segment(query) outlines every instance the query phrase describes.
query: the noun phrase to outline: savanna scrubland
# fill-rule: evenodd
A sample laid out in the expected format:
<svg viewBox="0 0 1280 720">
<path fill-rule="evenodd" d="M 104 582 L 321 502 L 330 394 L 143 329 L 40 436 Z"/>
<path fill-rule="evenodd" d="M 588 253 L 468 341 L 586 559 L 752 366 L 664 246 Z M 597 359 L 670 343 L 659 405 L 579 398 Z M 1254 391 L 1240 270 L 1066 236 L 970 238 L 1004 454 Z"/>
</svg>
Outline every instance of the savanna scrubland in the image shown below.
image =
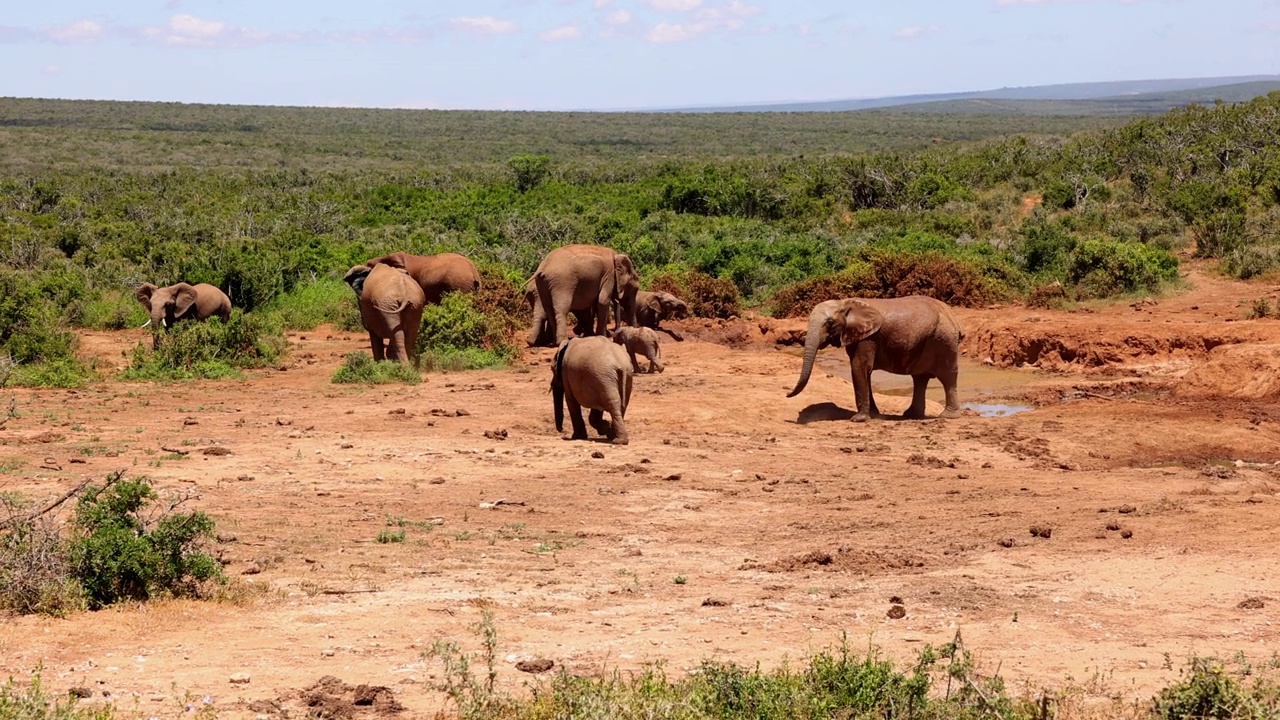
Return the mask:
<svg viewBox="0 0 1280 720">
<path fill-rule="evenodd" d="M 0 714 L 87 693 L 67 714 L 111 702 L 107 716 L 209 714 L 234 717 L 450 712 L 470 716 L 678 716 L 1265 717 L 1276 710 L 1273 599 L 1277 426 L 1274 362 L 1280 215 L 1280 94 L 1245 103 L 1190 107 L 1147 118 L 840 113 L 667 115 L 421 112 L 0 100 L 0 332 L 7 413 L 0 427 L 5 577 L 9 590 L 0 657 L 17 680 L 0 693 Z M 553 246 L 604 242 L 631 255 L 646 284 L 688 298 L 695 318 L 675 323 L 688 341 L 663 345 L 666 373 L 637 379 L 628 448 L 562 442 L 550 424 L 548 350 L 523 348 L 521 284 Z M 805 313 L 825 298 L 929 294 L 955 306 L 967 330 L 960 393 L 974 410 L 956 421 L 852 423 L 843 354 L 833 352 L 804 395 L 789 400 Z M 352 264 L 396 250 L 466 253 L 482 268 L 484 288 L 424 314 L 421 372 L 373 367 L 343 273 Z M 133 288 L 182 280 L 219 285 L 236 306 L 229 321 L 180 326 L 153 349 Z M 903 386 L 878 379 L 881 408 L 901 411 Z M 34 514 L 88 480 L 98 486 L 41 515 Z M 136 548 L 137 567 L 112 567 L 122 548 Z M 557 668 L 537 682 L 528 672 L 547 659 Z"/>
</svg>

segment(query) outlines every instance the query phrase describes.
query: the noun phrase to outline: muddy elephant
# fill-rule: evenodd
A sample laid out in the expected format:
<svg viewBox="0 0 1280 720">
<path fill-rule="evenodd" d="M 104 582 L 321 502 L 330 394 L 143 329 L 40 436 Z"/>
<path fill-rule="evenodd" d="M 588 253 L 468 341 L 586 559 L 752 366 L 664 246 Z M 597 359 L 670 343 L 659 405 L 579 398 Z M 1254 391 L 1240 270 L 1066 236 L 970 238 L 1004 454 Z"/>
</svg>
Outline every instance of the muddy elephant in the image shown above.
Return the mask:
<svg viewBox="0 0 1280 720">
<path fill-rule="evenodd" d="M 913 376 L 914 383 L 912 403 L 902 417 L 918 419 L 925 417 L 925 393 L 929 380 L 935 378 L 943 384 L 946 400 L 943 418 L 957 417 L 960 411 L 957 395 L 959 351 L 963 330 L 947 304 L 921 295 L 894 299 L 868 299 L 852 298 L 822 302 L 815 306 L 809 317 L 802 370 L 798 382 L 787 397 L 793 397 L 803 390 L 810 377 L 817 351 L 826 346 L 844 347 L 849 357 L 857 407 L 853 420 L 860 421 L 879 416 L 871 390 L 871 372 L 875 370 Z"/>
<path fill-rule="evenodd" d="M 465 256 L 455 253 L 444 253 L 433 255 L 415 255 L 401 252 L 367 260 L 366 265 L 371 268 L 381 264 L 404 270 L 418 283 L 424 294 L 426 304 L 439 304 L 443 295 L 448 292 L 474 292 L 480 289 L 481 283 L 479 272 L 473 262 Z"/>
<path fill-rule="evenodd" d="M 572 428 L 571 440 L 587 440 L 586 426 L 582 417 L 582 407 L 590 409 L 588 420 L 592 428 L 615 444 L 624 445 L 630 440 L 624 420 L 631 394 L 633 381 L 632 364 L 623 348 L 602 335 L 571 339 L 562 342 L 554 358 L 551 385 L 553 396 L 555 422 L 557 431 L 563 431 L 564 404 L 568 406 Z M 610 422 L 605 422 L 603 416 L 606 411 L 610 414 Z"/>
<path fill-rule="evenodd" d="M 573 314 L 576 320 L 573 332 L 576 337 L 584 337 L 592 334 L 595 321 L 595 309 L 576 311 Z M 531 311 L 535 313 L 535 308 L 538 302 L 538 296 L 533 276 L 525 282 L 523 296 Z M 544 316 L 540 324 L 540 332 L 538 340 L 533 346 L 554 346 L 553 338 L 548 335 L 547 328 L 548 324 Z"/>
<path fill-rule="evenodd" d="M 553 250 L 543 259 L 532 278 L 537 296 L 533 309 L 533 320 L 528 339 L 529 346 L 539 345 L 540 340 L 550 339 L 553 345 L 562 342 L 568 335 L 567 316 L 568 312 L 593 311 L 595 318 L 594 335 L 606 335 L 610 305 L 615 299 L 620 307 L 615 323 L 635 324 L 637 294 L 639 287 L 639 279 L 630 257 L 604 246 L 586 245 L 568 245 Z"/>
<path fill-rule="evenodd" d="M 678 341 L 684 340 L 676 331 L 660 327 L 660 323 L 666 319 L 681 319 L 689 316 L 689 309 L 687 303 L 674 295 L 664 292 L 639 291 L 637 295 L 637 325 L 665 332 Z"/>
<path fill-rule="evenodd" d="M 149 283 L 142 284 L 135 292 L 135 297 L 149 313 L 151 319 L 142 327 L 152 326 L 154 342 L 158 345 L 160 330 L 167 330 L 176 322 L 186 320 L 205 320 L 216 315 L 225 322 L 229 320 L 232 306 L 229 297 L 216 286 L 204 283 L 193 285 L 183 282 L 165 287 L 158 287 Z"/>
<path fill-rule="evenodd" d="M 648 327 L 636 327 L 626 326 L 612 332 L 611 337 L 614 343 L 623 346 L 631 360 L 633 372 L 640 373 L 641 368 L 637 360 L 637 355 L 645 357 L 649 362 L 648 373 L 663 372 L 665 367 L 661 359 L 659 340 L 655 331 Z"/>
<path fill-rule="evenodd" d="M 425 303 L 425 296 L 421 288 L 406 271 L 384 264 L 353 266 L 343 277 L 357 295 L 362 322 L 369 336 L 373 358 L 377 361 L 388 359 L 409 363 L 414 358 L 416 342 Z"/>
</svg>

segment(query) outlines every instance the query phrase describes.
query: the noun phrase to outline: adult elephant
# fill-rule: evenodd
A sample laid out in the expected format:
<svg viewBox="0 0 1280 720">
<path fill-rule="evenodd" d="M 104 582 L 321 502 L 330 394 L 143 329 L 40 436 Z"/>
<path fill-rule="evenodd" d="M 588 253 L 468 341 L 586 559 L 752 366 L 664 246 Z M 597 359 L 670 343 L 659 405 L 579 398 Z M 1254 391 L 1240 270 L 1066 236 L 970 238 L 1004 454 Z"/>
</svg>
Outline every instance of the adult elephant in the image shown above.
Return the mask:
<svg viewBox="0 0 1280 720">
<path fill-rule="evenodd" d="M 604 336 L 566 339 L 560 346 L 554 358 L 551 386 L 553 397 L 556 431 L 563 431 L 564 405 L 568 406 L 572 428 L 571 440 L 584 440 L 588 438 L 581 411 L 584 406 L 589 409 L 588 421 L 592 428 L 615 444 L 628 445 L 629 437 L 624 420 L 633 387 L 633 374 L 632 363 L 625 350 Z M 604 422 L 603 413 L 610 413 L 610 422 Z"/>
<path fill-rule="evenodd" d="M 225 322 L 229 320 L 232 306 L 229 297 L 216 286 L 204 283 L 193 285 L 183 282 L 164 287 L 158 287 L 150 283 L 144 283 L 135 292 L 135 296 L 152 318 L 144 326 L 151 325 L 154 341 L 158 346 L 160 331 L 169 329 L 174 323 L 185 320 L 197 320 L 202 321 L 215 316 L 219 317 Z"/>
<path fill-rule="evenodd" d="M 868 299 L 852 298 L 822 302 L 815 306 L 809 317 L 802 371 L 798 383 L 787 397 L 793 397 L 804 389 L 810 377 L 817 351 L 826 346 L 844 347 L 849 357 L 857 407 L 853 421 L 864 421 L 879 414 L 872 395 L 870 376 L 873 370 L 913 376 L 914 383 L 912 403 L 902 417 L 918 419 L 925 418 L 925 393 L 929 380 L 935 378 L 943 384 L 946 402 L 943 418 L 957 417 L 960 412 L 956 389 L 958 374 L 959 347 L 964 332 L 947 304 L 926 296 L 910 296 L 896 299 Z"/>
<path fill-rule="evenodd" d="M 418 284 L 422 290 L 427 304 L 438 304 L 446 292 L 474 292 L 480 289 L 481 283 L 479 272 L 473 262 L 465 256 L 455 253 L 444 253 L 433 255 L 416 255 L 398 252 L 368 260 L 365 264 L 371 268 L 381 264 L 406 271 Z"/>
<path fill-rule="evenodd" d="M 407 362 L 412 361 L 426 298 L 421 288 L 404 270 L 383 264 L 372 266 L 354 265 L 343 277 L 357 295 L 363 325 L 368 333 L 373 357 L 376 362 L 385 359 Z"/>
<path fill-rule="evenodd" d="M 567 314 L 572 311 L 580 317 L 582 312 L 594 312 L 595 321 L 594 335 L 606 335 L 610 304 L 616 300 L 621 308 L 615 321 L 615 327 L 621 322 L 636 325 L 636 296 L 639 290 L 639 278 L 630 257 L 604 246 L 586 245 L 568 245 L 553 250 L 543 259 L 532 278 L 537 296 L 533 309 L 533 320 L 528 340 L 530 346 L 545 344 L 548 338 L 557 346 L 568 336 Z"/>
<path fill-rule="evenodd" d="M 595 313 L 594 309 L 574 312 L 576 322 L 574 328 L 574 336 L 583 337 L 591 334 L 595 323 Z M 533 277 L 529 277 L 524 286 L 523 293 L 524 300 L 529 306 L 531 313 L 536 312 L 535 308 L 538 303 L 538 295 Z M 550 346 L 554 344 L 553 339 L 547 332 L 547 324 L 545 316 L 540 324 L 540 333 L 538 339 L 533 345 L 537 346 Z"/>
</svg>

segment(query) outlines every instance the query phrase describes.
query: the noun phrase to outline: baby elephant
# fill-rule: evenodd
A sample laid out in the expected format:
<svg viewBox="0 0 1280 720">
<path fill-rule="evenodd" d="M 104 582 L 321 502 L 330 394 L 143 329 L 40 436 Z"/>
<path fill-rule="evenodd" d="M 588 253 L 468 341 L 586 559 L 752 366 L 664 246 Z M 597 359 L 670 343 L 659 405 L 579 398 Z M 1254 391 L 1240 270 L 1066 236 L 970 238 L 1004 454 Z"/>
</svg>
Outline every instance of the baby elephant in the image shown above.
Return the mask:
<svg viewBox="0 0 1280 720">
<path fill-rule="evenodd" d="M 554 358 L 551 386 L 553 396 L 555 423 L 558 432 L 563 430 L 564 404 L 568 405 L 573 432 L 570 440 L 584 440 L 588 437 L 581 413 L 582 407 L 590 408 L 589 423 L 600 434 L 609 438 L 613 444 L 626 445 L 629 439 L 623 417 L 629 403 L 633 380 L 631 364 L 624 349 L 601 335 L 581 338 L 569 338 L 561 344 Z M 604 422 L 603 412 L 609 412 L 611 422 Z"/>
<path fill-rule="evenodd" d="M 641 369 L 636 357 L 638 353 L 648 359 L 649 365 L 647 372 L 651 373 L 664 371 L 657 334 L 651 329 L 647 327 L 636 327 L 626 326 L 614 331 L 611 337 L 614 343 L 624 346 L 629 355 L 634 373 L 640 373 Z"/>
</svg>

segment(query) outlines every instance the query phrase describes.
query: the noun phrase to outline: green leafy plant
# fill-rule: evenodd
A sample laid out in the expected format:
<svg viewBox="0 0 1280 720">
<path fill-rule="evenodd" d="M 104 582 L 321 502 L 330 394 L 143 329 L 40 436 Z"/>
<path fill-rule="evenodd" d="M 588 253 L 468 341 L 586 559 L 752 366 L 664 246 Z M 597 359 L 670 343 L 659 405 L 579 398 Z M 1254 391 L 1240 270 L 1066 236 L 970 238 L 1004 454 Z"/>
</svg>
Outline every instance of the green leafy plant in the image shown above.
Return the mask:
<svg viewBox="0 0 1280 720">
<path fill-rule="evenodd" d="M 239 369 L 261 368 L 277 363 L 285 344 L 278 318 L 264 313 L 245 313 L 236 308 L 227 323 L 215 318 L 200 322 L 179 322 L 167 331 L 157 335 L 159 342 L 153 349 L 141 344 L 135 346 L 131 364 L 120 376 L 128 380 L 184 379 L 199 378 L 214 379 L 239 376 Z"/>
<path fill-rule="evenodd" d="M 512 328 L 508 319 L 492 310 L 486 312 L 470 294 L 450 293 L 444 296 L 439 304 L 429 305 L 424 309 L 421 328 L 418 337 L 418 361 L 421 368 L 428 371 L 477 369 L 502 366 L 519 354 L 511 339 Z"/>
<path fill-rule="evenodd" d="M 339 384 L 388 384 L 392 383 L 419 384 L 422 378 L 418 370 L 408 364 L 390 360 L 374 361 L 371 356 L 363 352 L 353 352 L 346 355 L 342 365 L 336 370 L 331 378 L 331 382 Z"/>
<path fill-rule="evenodd" d="M 203 511 L 177 512 L 186 499 L 182 497 L 160 498 L 145 476 L 126 480 L 118 473 L 106 485 L 87 487 L 76 504 L 69 550 L 71 572 L 84 588 L 90 607 L 98 608 L 123 600 L 144 600 L 158 595 L 199 596 L 206 581 L 223 580 L 221 565 L 203 549 L 214 537 L 214 522 Z"/>
</svg>

